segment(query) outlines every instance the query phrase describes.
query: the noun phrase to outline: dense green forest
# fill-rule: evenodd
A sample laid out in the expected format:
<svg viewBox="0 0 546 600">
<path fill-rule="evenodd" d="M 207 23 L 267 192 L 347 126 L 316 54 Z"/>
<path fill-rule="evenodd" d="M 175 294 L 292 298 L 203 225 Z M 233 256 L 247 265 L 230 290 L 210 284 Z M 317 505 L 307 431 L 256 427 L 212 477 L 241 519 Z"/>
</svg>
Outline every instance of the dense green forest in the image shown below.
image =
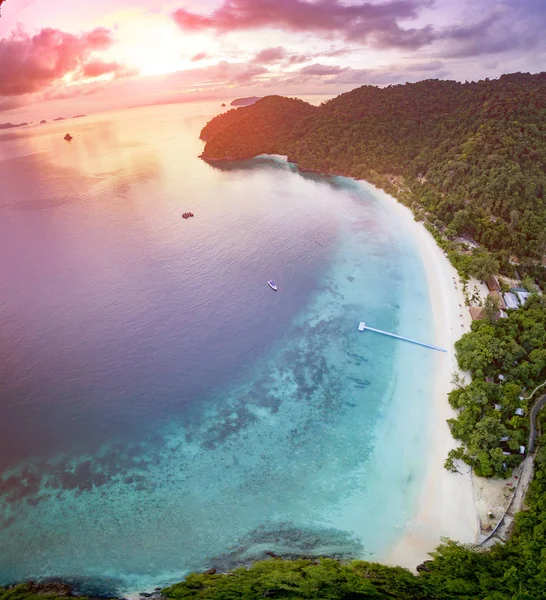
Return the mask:
<svg viewBox="0 0 546 600">
<path fill-rule="evenodd" d="M 516 255 L 535 277 L 543 278 L 543 268 L 536 269 L 546 252 L 546 72 L 535 75 L 516 73 L 498 79 L 467 83 L 434 80 L 386 87 L 363 86 L 314 108 L 297 101 L 273 96 L 264 98 L 253 105 L 218 116 L 205 127 L 201 135 L 207 142 L 203 155 L 205 159 L 246 158 L 261 153 L 285 154 L 302 169 L 345 175 L 365 179 L 382 186 L 416 211 L 420 211 L 446 239 L 468 238 L 492 252 L 504 270 L 510 270 L 510 256 Z"/>
<path fill-rule="evenodd" d="M 496 320 L 493 313 L 490 318 L 473 322 L 471 332 L 464 335 L 455 344 L 459 366 L 463 370 L 472 373 L 472 382 L 465 386 L 462 381 L 456 381 L 456 387 L 449 395 L 449 402 L 458 413 L 457 417 L 448 421 L 453 437 L 464 442 L 464 447 L 451 452 L 446 465 L 454 469 L 452 459 L 461 458 L 475 469 L 478 475 L 486 477 L 505 477 L 525 458 L 520 452 L 520 446 L 527 446 L 529 431 L 529 409 L 535 399 L 527 400 L 531 392 L 546 379 L 546 303 L 536 294 L 529 299 L 524 307 L 518 310 L 510 311 L 507 318 Z M 522 415 L 515 414 L 519 408 Z"/>
<path fill-rule="evenodd" d="M 272 154 L 279 153 L 279 144 L 286 139 L 297 123 L 318 111 L 318 109 L 300 100 L 274 96 L 269 96 L 259 102 L 258 110 L 254 109 L 254 105 L 231 110 L 211 120 L 203 129 L 200 138 L 207 141 L 206 151 L 209 157 L 227 159 L 252 157 L 264 153 Z"/>
</svg>

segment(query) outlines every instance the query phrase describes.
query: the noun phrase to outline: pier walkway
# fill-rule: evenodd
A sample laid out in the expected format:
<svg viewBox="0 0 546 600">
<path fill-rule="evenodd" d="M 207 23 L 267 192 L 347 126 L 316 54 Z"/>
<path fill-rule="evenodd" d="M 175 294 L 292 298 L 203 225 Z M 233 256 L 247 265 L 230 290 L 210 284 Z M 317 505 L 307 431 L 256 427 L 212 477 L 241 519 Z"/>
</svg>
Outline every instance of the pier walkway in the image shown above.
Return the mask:
<svg viewBox="0 0 546 600">
<path fill-rule="evenodd" d="M 377 333 L 398 339 L 405 341 L 428 348 L 434 350 L 446 353 L 447 350 L 436 346 L 415 340 L 402 336 L 367 326 L 365 322 L 360 322 L 358 329 L 360 331 L 368 330 Z"/>
</svg>

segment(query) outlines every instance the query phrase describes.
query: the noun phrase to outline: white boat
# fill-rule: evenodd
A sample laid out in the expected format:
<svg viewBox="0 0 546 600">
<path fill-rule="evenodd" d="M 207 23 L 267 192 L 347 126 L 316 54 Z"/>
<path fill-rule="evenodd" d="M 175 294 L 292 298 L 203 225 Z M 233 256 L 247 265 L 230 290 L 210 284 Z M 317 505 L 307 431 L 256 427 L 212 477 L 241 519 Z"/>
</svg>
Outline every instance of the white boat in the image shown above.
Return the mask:
<svg viewBox="0 0 546 600">
<path fill-rule="evenodd" d="M 271 280 L 270 280 L 267 282 L 269 286 L 272 290 L 277 291 L 278 289 L 276 284 Z"/>
</svg>

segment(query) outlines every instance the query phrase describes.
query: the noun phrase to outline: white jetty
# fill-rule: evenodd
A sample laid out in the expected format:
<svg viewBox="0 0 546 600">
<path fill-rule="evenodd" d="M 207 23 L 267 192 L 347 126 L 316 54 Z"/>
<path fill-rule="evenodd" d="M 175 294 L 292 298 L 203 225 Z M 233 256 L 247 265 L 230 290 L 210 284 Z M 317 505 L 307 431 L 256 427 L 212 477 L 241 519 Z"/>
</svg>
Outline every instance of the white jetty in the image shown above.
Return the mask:
<svg viewBox="0 0 546 600">
<path fill-rule="evenodd" d="M 360 322 L 358 329 L 360 331 L 368 330 L 377 333 L 388 336 L 405 341 L 428 348 L 434 350 L 446 353 L 447 350 L 436 346 L 415 340 L 402 336 L 367 326 L 365 322 Z"/>
</svg>

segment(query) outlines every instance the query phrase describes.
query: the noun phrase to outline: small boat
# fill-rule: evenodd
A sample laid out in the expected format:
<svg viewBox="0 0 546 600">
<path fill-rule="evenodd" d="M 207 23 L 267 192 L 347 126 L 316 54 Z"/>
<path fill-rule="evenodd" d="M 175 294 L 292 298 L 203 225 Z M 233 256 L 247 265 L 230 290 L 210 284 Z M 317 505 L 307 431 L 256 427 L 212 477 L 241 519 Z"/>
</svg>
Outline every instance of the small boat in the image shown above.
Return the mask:
<svg viewBox="0 0 546 600">
<path fill-rule="evenodd" d="M 270 280 L 267 282 L 269 286 L 272 290 L 277 291 L 278 289 L 276 284 L 271 280 Z"/>
</svg>

